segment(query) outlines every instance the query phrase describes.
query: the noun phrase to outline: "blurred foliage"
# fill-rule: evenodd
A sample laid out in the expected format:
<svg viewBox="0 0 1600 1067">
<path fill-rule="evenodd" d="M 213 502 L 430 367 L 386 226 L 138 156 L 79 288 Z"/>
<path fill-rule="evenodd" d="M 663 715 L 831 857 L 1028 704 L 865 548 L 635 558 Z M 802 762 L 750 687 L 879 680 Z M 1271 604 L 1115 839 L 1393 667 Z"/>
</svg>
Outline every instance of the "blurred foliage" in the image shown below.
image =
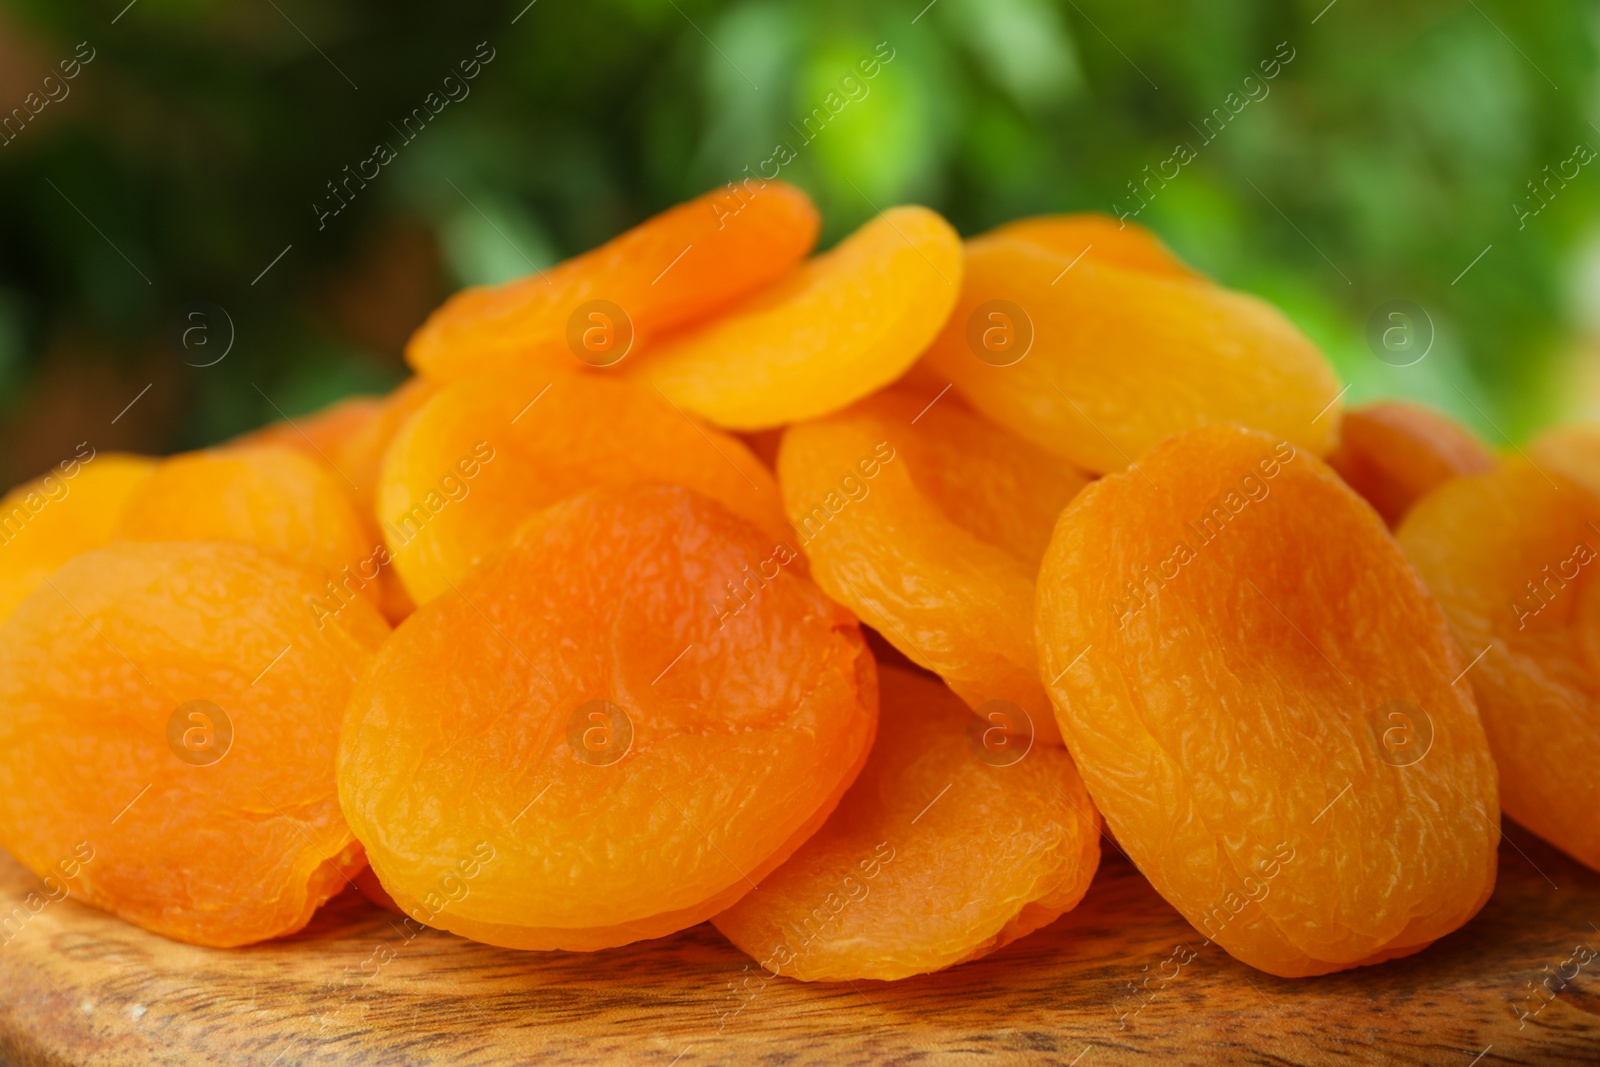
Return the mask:
<svg viewBox="0 0 1600 1067">
<path fill-rule="evenodd" d="M 1030 212 L 1132 209 L 1132 186 L 1187 144 L 1195 155 L 1138 216 L 1194 264 L 1279 304 L 1324 346 L 1358 399 L 1387 394 L 1414 395 L 1463 417 L 1497 443 L 1594 404 L 1589 362 L 1600 180 L 1591 165 L 1535 202 L 1532 187 L 1584 143 L 1596 146 L 1598 9 L 1580 0 L 1419 0 L 1401 5 L 1368 0 L 1213 0 L 1135 5 L 1097 0 L 586 0 L 437 4 L 286 0 L 9 0 L 0 10 L 0 109 L 16 106 L 82 41 L 95 51 L 63 98 L 47 107 L 0 150 L 0 433 L 10 481 L 46 465 L 82 437 L 151 451 L 204 444 L 352 391 L 384 389 L 404 374 L 398 353 L 407 333 L 451 287 L 513 277 L 595 244 L 657 209 L 760 168 L 781 142 L 794 151 L 781 173 L 816 196 L 830 242 L 891 202 L 925 201 L 969 234 Z M 423 101 L 483 41 L 494 51 L 462 100 L 451 103 L 321 230 L 313 203 Z M 1395 368 L 1373 357 L 1366 335 L 1373 309 L 1399 298 L 1424 307 L 1438 335 L 1421 363 Z M 225 307 L 238 332 L 229 357 L 212 368 L 187 367 L 167 336 L 178 308 L 197 298 Z M 1204 124 L 1231 97 L 1252 99 L 1218 131 Z M 1294 55 L 1269 82 L 1260 73 L 1281 44 Z M 148 383 L 138 405 L 110 421 Z"/>
</svg>

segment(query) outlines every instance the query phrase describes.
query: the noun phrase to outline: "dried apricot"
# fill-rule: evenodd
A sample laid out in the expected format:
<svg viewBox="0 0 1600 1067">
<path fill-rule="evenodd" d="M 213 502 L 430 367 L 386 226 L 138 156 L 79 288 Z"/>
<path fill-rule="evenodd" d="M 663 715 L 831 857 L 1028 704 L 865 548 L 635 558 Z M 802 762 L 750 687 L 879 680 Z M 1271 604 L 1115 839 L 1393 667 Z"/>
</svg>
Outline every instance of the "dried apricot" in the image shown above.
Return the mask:
<svg viewBox="0 0 1600 1067">
<path fill-rule="evenodd" d="M 1441 604 L 1473 666 L 1465 675 L 1477 696 L 1488 738 L 1500 771 L 1501 806 L 1508 815 L 1590 867 L 1600 871 L 1600 786 L 1592 770 L 1600 759 L 1600 582 L 1594 578 L 1600 538 L 1600 498 L 1552 468 L 1543 471 L 1525 459 L 1512 458 L 1493 472 L 1446 482 L 1416 503 L 1400 528 L 1398 539 Z"/>
<path fill-rule="evenodd" d="M 98 454 L 91 448 L 85 457 L 81 447 L 75 456 L 62 462 L 50 473 L 15 488 L 0 500 L 0 620 L 6 617 L 57 568 L 80 553 L 110 542 L 127 501 L 154 469 L 156 461 L 142 457 L 118 454 Z"/>
<path fill-rule="evenodd" d="M 894 668 L 882 668 L 880 733 L 865 768 L 821 830 L 739 902 L 713 920 L 717 928 L 770 972 L 808 980 L 898 979 L 979 958 L 1053 921 L 1081 900 L 1099 863 L 1099 819 L 1069 756 L 1059 748 L 1035 748 L 1004 764 L 978 756 L 972 739 L 988 727 L 936 680 Z"/>
<path fill-rule="evenodd" d="M 281 558 L 319 570 L 331 579 L 310 607 L 315 615 L 319 604 L 329 613 L 356 595 L 378 604 L 382 595 L 377 579 L 386 557 L 383 547 L 370 541 L 370 528 L 357 512 L 342 484 L 321 466 L 293 450 L 275 446 L 238 446 L 171 457 L 161 462 L 129 499 L 118 527 L 119 538 L 141 541 L 218 541 L 251 544 Z"/>
<path fill-rule="evenodd" d="M 446 381 L 497 367 L 522 366 L 544 371 L 610 365 L 665 332 L 691 324 L 788 273 L 814 246 L 821 221 L 806 193 L 783 182 L 750 182 L 713 191 L 663 212 L 593 250 L 549 269 L 504 285 L 464 290 L 450 299 L 421 326 L 406 347 L 406 360 L 421 375 Z"/>
<path fill-rule="evenodd" d="M 63 881 L 87 902 L 168 937 L 203 945 L 237 946 L 294 932 L 362 866 L 361 852 L 339 810 L 334 773 L 340 718 L 351 688 L 389 629 L 374 610 L 359 602 L 320 628 L 305 609 L 306 597 L 319 593 L 322 577 L 243 544 L 118 542 L 80 555 L 60 569 L 0 627 L 0 844 L 34 873 Z"/>
<path fill-rule="evenodd" d="M 1205 281 L 1091 254 L 1076 262 L 1065 252 L 1019 236 L 997 233 L 966 242 L 965 277 L 960 300 L 926 357 L 932 369 L 953 383 L 980 412 L 1033 442 L 1093 472 L 1119 471 L 1147 449 L 1172 433 L 1212 423 L 1241 423 L 1267 430 L 1319 455 L 1331 450 L 1336 436 L 1339 384 L 1319 349 L 1265 301 Z"/>
<path fill-rule="evenodd" d="M 894 381 L 911 366 L 945 322 L 960 290 L 962 263 L 959 237 L 944 219 L 924 207 L 907 206 L 890 209 L 805 266 L 711 322 L 662 342 L 633 366 L 631 373 L 649 381 L 674 403 L 721 427 L 757 431 L 836 411 Z"/>
<path fill-rule="evenodd" d="M 273 424 L 238 441 L 243 445 L 272 444 L 291 448 L 324 465 L 349 489 L 366 530 L 363 541 L 372 546 L 384 542 L 377 523 L 375 500 L 383 456 L 402 425 L 438 391 L 438 383 L 414 377 L 383 398 L 359 397 L 346 399 L 304 419 Z M 378 580 L 382 611 L 392 624 L 403 620 L 415 607 L 400 578 L 387 562 L 382 562 Z M 364 563 L 363 570 L 370 570 L 371 563 Z"/>
<path fill-rule="evenodd" d="M 1132 270 L 1198 280 L 1205 278 L 1182 262 L 1150 231 L 1137 225 L 1127 225 L 1108 216 L 1092 213 L 1026 217 L 991 230 L 991 236 L 1013 238 L 1032 242 L 1077 261 L 1080 256 Z"/>
<path fill-rule="evenodd" d="M 1485 445 L 1467 429 L 1440 413 L 1416 404 L 1388 400 L 1344 412 L 1339 444 L 1327 458 L 1328 464 L 1381 514 L 1390 527 L 1396 527 L 1414 502 L 1437 485 L 1452 478 L 1486 472 L 1494 467 L 1495 457 Z"/>
<path fill-rule="evenodd" d="M 425 603 L 459 581 L 477 561 L 506 544 L 523 521 L 539 509 L 598 485 L 651 480 L 683 485 L 707 494 L 776 537 L 788 537 L 774 479 L 765 466 L 737 439 L 701 426 L 645 386 L 589 375 L 542 376 L 526 371 L 483 374 L 451 384 L 430 400 L 399 434 L 387 454 L 380 482 L 378 513 L 396 567 L 416 603 Z"/>
<path fill-rule="evenodd" d="M 376 492 L 383 455 L 400 427 L 437 392 L 439 384 L 422 378 L 412 378 L 385 397 L 352 397 L 337 402 L 305 418 L 274 423 L 239 440 L 240 445 L 276 445 L 296 450 L 327 467 L 350 489 L 364 518 L 374 513 Z"/>
<path fill-rule="evenodd" d="M 776 551 L 772 539 L 712 500 L 680 487 L 639 485 L 596 489 L 540 512 L 507 549 L 462 578 L 455 590 L 423 606 L 395 632 L 347 707 L 339 770 L 342 806 L 386 891 L 417 920 L 492 944 L 529 949 L 595 949 L 668 933 L 720 913 L 793 852 L 825 820 L 866 759 L 878 715 L 875 666 L 854 619 L 791 567 L 782 564 L 737 615 L 720 614 L 706 602 Z"/>
<path fill-rule="evenodd" d="M 1319 974 L 1415 952 L 1469 920 L 1493 890 L 1499 834 L 1495 768 L 1468 686 L 1451 684 L 1467 666 L 1441 611 L 1377 516 L 1317 458 L 1267 434 L 1219 425 L 1178 434 L 1139 460 L 1137 469 L 1094 482 L 1063 512 L 1040 571 L 1037 619 L 1041 659 L 1068 748 L 1116 839 L 1162 895 L 1206 936 L 1249 965 L 1282 976 Z"/>
<path fill-rule="evenodd" d="M 843 412 L 787 429 L 780 449 L 779 472 L 786 511 L 819 585 L 876 629 L 913 662 L 935 672 L 975 708 L 995 699 L 1017 704 L 1042 740 L 1060 744 L 1050 703 L 1038 676 L 1032 621 L 1035 575 L 1058 513 L 1088 481 L 1069 464 L 966 410 L 952 396 L 934 401 L 891 390 Z"/>
</svg>

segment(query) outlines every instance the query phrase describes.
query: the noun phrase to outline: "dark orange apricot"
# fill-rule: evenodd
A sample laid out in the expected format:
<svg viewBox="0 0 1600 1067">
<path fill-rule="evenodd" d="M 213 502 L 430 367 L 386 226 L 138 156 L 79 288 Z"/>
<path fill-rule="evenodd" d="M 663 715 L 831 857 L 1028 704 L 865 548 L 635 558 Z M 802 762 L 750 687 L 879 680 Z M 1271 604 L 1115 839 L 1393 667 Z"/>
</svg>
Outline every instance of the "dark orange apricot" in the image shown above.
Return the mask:
<svg viewBox="0 0 1600 1067">
<path fill-rule="evenodd" d="M 661 213 L 595 249 L 549 269 L 504 285 L 463 290 L 434 312 L 407 344 L 406 359 L 421 376 L 450 381 L 479 371 L 518 366 L 543 372 L 609 366 L 661 335 L 704 318 L 789 273 L 814 245 L 820 224 L 816 209 L 804 192 L 785 183 L 751 181 L 713 191 Z"/>
<path fill-rule="evenodd" d="M 0 844 L 26 867 L 87 902 L 164 936 L 201 945 L 238 946 L 295 932 L 361 868 L 361 851 L 339 809 L 334 772 L 341 714 L 356 680 L 389 630 L 375 610 L 359 601 L 320 626 L 306 610 L 306 598 L 319 593 L 323 577 L 243 544 L 118 542 L 80 555 L 58 570 L 0 626 Z"/>
<path fill-rule="evenodd" d="M 808 980 L 898 979 L 977 959 L 1049 923 L 1081 901 L 1098 866 L 1100 821 L 1070 758 L 1062 749 L 1037 747 L 997 759 L 978 740 L 989 726 L 937 680 L 893 668 L 882 668 L 880 733 L 865 768 L 822 829 L 740 901 L 712 920 L 720 931 L 772 973 Z"/>
<path fill-rule="evenodd" d="M 1415 504 L 1400 528 L 1398 539 L 1442 605 L 1472 665 L 1462 681 L 1474 690 L 1500 774 L 1500 799 L 1505 813 L 1593 869 L 1600 870 L 1600 786 L 1592 770 L 1600 756 L 1600 579 L 1600 498 L 1554 466 L 1544 467 L 1514 456 L 1492 472 L 1445 482 Z M 1555 452 L 1548 439 L 1529 448 L 1544 461 Z"/>
<path fill-rule="evenodd" d="M 113 538 L 126 503 L 155 468 L 156 461 L 145 457 L 95 452 L 92 448 L 60 463 L 52 472 L 15 488 L 0 499 L 0 620 L 5 618 L 56 569 L 80 553 L 103 546 Z"/>
<path fill-rule="evenodd" d="M 1342 417 L 1339 446 L 1327 457 L 1328 464 L 1394 528 L 1416 500 L 1447 479 L 1487 472 L 1496 464 L 1493 453 L 1470 431 L 1442 414 L 1417 404 L 1389 400 L 1346 411 Z"/>
<path fill-rule="evenodd" d="M 701 425 L 647 387 L 592 375 L 559 374 L 553 377 L 514 371 L 486 374 L 456 382 L 441 390 L 399 433 L 386 456 L 377 506 L 390 554 L 413 599 L 421 604 L 449 590 L 479 561 L 505 545 L 530 514 L 597 485 L 651 480 L 683 485 L 712 496 L 779 539 L 790 540 L 771 472 L 737 439 Z"/>
<path fill-rule="evenodd" d="M 975 709 L 995 700 L 1014 704 L 1012 728 L 1050 743 L 1060 743 L 1049 699 L 1039 678 L 1031 620 L 1035 575 L 1058 514 L 1088 480 L 1068 463 L 970 412 L 952 395 L 931 399 L 891 390 L 828 418 L 792 425 L 785 433 L 779 457 L 780 481 L 786 510 L 818 584 L 862 618 L 910 660 L 937 673 Z"/>
<path fill-rule="evenodd" d="M 512 544 L 413 614 L 386 645 L 346 711 L 339 775 L 342 805 L 382 885 L 405 912 L 424 923 L 493 944 L 528 949 L 597 949 L 672 932 L 723 911 L 794 851 L 825 820 L 866 759 L 877 720 L 877 672 L 855 621 L 775 552 L 771 538 L 710 499 L 678 487 L 638 485 L 596 489 L 538 513 Z M 778 567 L 736 614 L 714 605 L 725 587 L 775 557 Z"/>
<path fill-rule="evenodd" d="M 1137 469 L 1100 479 L 1064 510 L 1039 573 L 1037 619 L 1041 663 L 1070 752 L 1116 839 L 1160 893 L 1208 938 L 1249 965 L 1284 977 L 1325 973 L 1418 951 L 1471 919 L 1493 890 L 1499 829 L 1495 766 L 1468 685 L 1456 684 L 1467 664 L 1440 609 L 1376 514 L 1314 455 L 1262 433 L 1221 425 L 1178 434 L 1138 460 Z"/>
</svg>

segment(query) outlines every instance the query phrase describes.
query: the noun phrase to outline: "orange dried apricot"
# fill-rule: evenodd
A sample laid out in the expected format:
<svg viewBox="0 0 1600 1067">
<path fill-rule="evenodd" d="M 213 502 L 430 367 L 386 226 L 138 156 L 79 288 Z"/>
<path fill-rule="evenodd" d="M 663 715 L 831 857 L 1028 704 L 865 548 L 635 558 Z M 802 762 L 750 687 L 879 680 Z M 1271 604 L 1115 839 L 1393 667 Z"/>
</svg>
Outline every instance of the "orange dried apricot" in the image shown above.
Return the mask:
<svg viewBox="0 0 1600 1067">
<path fill-rule="evenodd" d="M 1219 425 L 1182 433 L 1149 452 L 1134 469 L 1093 483 L 1064 510 L 1040 570 L 1037 615 L 1041 661 L 1070 751 L 1115 838 L 1161 894 L 1208 938 L 1253 967 L 1283 976 L 1320 974 L 1416 952 L 1471 919 L 1493 890 L 1499 834 L 1496 771 L 1468 685 L 1451 684 L 1467 666 L 1441 611 L 1376 514 L 1314 456 L 1263 433 Z"/>
<path fill-rule="evenodd" d="M 960 291 L 962 264 L 959 238 L 943 217 L 924 207 L 892 208 L 795 272 L 709 323 L 662 342 L 633 365 L 631 373 L 652 383 L 672 402 L 724 428 L 760 430 L 838 410 L 899 378 L 916 360 L 944 323 Z"/>
<path fill-rule="evenodd" d="M 980 412 L 1031 441 L 1093 472 L 1119 471 L 1147 449 L 1172 433 L 1213 423 L 1240 423 L 1271 431 L 1320 456 L 1335 444 L 1340 385 L 1320 351 L 1276 309 L 1260 299 L 1168 270 L 1136 265 L 1132 258 L 1087 255 L 1075 264 L 1071 255 L 1022 236 L 997 233 L 967 241 L 961 299 L 925 357 L 932 370 L 950 380 Z"/>
<path fill-rule="evenodd" d="M 928 400 L 893 390 L 871 398 L 841 413 L 788 428 L 779 451 L 779 472 L 785 507 L 818 585 L 857 614 L 913 662 L 935 672 L 975 708 L 991 701 L 1009 701 L 1025 712 L 1042 741 L 1060 744 L 1052 709 L 1039 676 L 1031 623 L 1035 574 L 1059 512 L 1088 481 L 1065 461 L 966 411 L 954 397 Z M 1011 722 L 1009 728 L 1030 733 L 1025 723 Z"/>
<path fill-rule="evenodd" d="M 382 398 L 356 397 L 340 401 L 307 418 L 273 424 L 238 441 L 243 445 L 271 444 L 291 448 L 324 465 L 349 489 L 366 529 L 364 541 L 372 546 L 384 543 L 376 519 L 375 500 L 383 456 L 402 425 L 438 391 L 438 383 L 413 377 Z M 415 606 L 394 568 L 384 561 L 378 578 L 382 611 L 392 624 L 403 620 Z"/>
<path fill-rule="evenodd" d="M 988 727 L 936 680 L 894 668 L 882 668 L 880 734 L 865 768 L 822 829 L 740 901 L 712 921 L 721 932 L 771 972 L 806 980 L 898 979 L 979 958 L 1049 923 L 1081 901 L 1099 862 L 1099 819 L 1069 756 L 1061 749 L 1036 747 L 1004 765 L 980 757 L 972 739 Z"/>
<path fill-rule="evenodd" d="M 1175 256 L 1157 236 L 1141 226 L 1123 224 L 1108 216 L 1093 213 L 1028 217 L 1008 223 L 991 231 L 992 236 L 1013 238 L 1032 242 L 1077 261 L 1080 256 L 1132 270 L 1198 280 L 1206 279 Z"/>
<path fill-rule="evenodd" d="M 1600 871 L 1600 786 L 1592 770 L 1600 759 L 1600 581 L 1595 578 L 1600 537 L 1600 498 L 1552 468 L 1544 470 L 1517 456 L 1490 473 L 1445 482 L 1415 504 L 1397 533 L 1401 544 L 1441 604 L 1473 666 L 1465 675 L 1476 695 L 1499 771 L 1501 804 L 1507 815 L 1590 867 Z"/>
<path fill-rule="evenodd" d="M 455 295 L 429 317 L 407 344 L 406 359 L 419 374 L 444 381 L 504 366 L 523 366 L 545 371 L 608 365 L 665 332 L 691 324 L 787 274 L 813 248 L 821 222 L 807 194 L 783 182 L 750 182 L 713 191 L 663 212 L 593 250 L 554 267 L 504 285 L 467 289 Z"/>
<path fill-rule="evenodd" d="M 378 513 L 394 564 L 415 601 L 421 604 L 450 589 L 475 563 L 510 541 L 517 528 L 536 511 L 597 485 L 651 480 L 683 485 L 709 495 L 778 538 L 789 539 L 772 473 L 736 438 L 703 427 L 648 388 L 592 375 L 541 376 L 525 370 L 485 374 L 456 382 L 441 390 L 399 433 L 387 454 L 380 482 Z"/>
<path fill-rule="evenodd" d="M 361 852 L 338 808 L 334 770 L 341 712 L 357 678 L 389 630 L 376 611 L 359 602 L 320 628 L 305 609 L 305 598 L 319 592 L 323 578 L 244 544 L 119 542 L 82 554 L 61 568 L 0 627 L 0 845 L 36 874 L 67 880 L 74 895 L 163 936 L 204 945 L 233 947 L 294 932 L 362 866 Z"/>
<path fill-rule="evenodd" d="M 322 466 L 293 450 L 275 446 L 233 446 L 223 449 L 185 454 L 162 461 L 128 500 L 117 530 L 119 538 L 140 541 L 217 541 L 251 544 L 276 556 L 320 571 L 332 579 L 310 606 L 314 615 L 326 614 L 356 595 L 379 604 L 382 592 L 377 580 L 387 554 L 370 540 L 370 528 L 355 509 L 343 484 Z"/>
<path fill-rule="evenodd" d="M 774 550 L 770 538 L 711 499 L 679 487 L 638 485 L 593 490 L 540 512 L 509 547 L 463 578 L 455 590 L 423 606 L 397 630 L 348 704 L 338 772 L 342 805 L 383 886 L 418 921 L 492 944 L 529 949 L 597 949 L 670 933 L 722 911 L 792 853 L 825 820 L 866 759 L 878 716 L 875 666 L 854 619 L 791 567 L 781 567 L 738 614 L 721 616 L 707 602 Z"/>
<path fill-rule="evenodd" d="M 400 427 L 438 391 L 438 383 L 413 377 L 384 397 L 352 397 L 337 402 L 305 418 L 274 423 L 237 441 L 242 445 L 277 445 L 295 450 L 327 467 L 349 488 L 364 518 L 372 514 L 383 455 Z"/>
<path fill-rule="evenodd" d="M 1441 483 L 1452 478 L 1487 472 L 1496 464 L 1493 454 L 1474 434 L 1446 416 L 1420 405 L 1388 400 L 1344 412 L 1338 446 L 1327 458 L 1328 464 L 1394 528 L 1416 500 Z"/>
<path fill-rule="evenodd" d="M 157 462 L 146 457 L 90 451 L 86 456 L 80 451 L 46 475 L 13 489 L 0 500 L 0 620 L 9 615 L 19 603 L 61 565 L 81 553 L 111 541 L 126 502 L 153 470 Z"/>
</svg>

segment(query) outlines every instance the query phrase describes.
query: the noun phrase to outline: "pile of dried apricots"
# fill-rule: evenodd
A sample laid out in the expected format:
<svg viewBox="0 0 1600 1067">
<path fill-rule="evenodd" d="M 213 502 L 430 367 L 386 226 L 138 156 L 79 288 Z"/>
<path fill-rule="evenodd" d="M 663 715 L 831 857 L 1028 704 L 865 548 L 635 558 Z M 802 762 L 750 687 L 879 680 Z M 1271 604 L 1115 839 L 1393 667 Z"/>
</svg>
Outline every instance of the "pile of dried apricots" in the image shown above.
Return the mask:
<svg viewBox="0 0 1600 1067">
<path fill-rule="evenodd" d="M 0 845 L 35 873 L 149 930 L 198 945 L 236 946 L 293 933 L 347 884 L 427 925 L 498 946 L 584 951 L 660 936 L 707 920 L 771 972 L 810 981 L 902 978 L 977 958 L 1052 921 L 1082 900 L 1111 837 L 1184 917 L 1241 961 L 1279 976 L 1315 975 L 1414 953 L 1471 919 L 1493 891 L 1501 812 L 1600 870 L 1600 566 L 1600 428 L 1562 428 L 1504 460 L 1442 415 L 1400 403 L 1343 411 L 1341 386 L 1319 350 L 1279 312 L 1195 273 L 1147 232 L 1090 215 L 1024 219 L 965 242 L 932 210 L 896 206 L 817 256 L 818 213 L 797 188 L 751 181 L 675 207 L 588 253 L 513 283 L 456 294 L 415 333 L 405 354 L 418 375 L 387 397 L 353 399 L 208 450 L 160 460 L 81 450 L 0 503 Z"/>
</svg>

